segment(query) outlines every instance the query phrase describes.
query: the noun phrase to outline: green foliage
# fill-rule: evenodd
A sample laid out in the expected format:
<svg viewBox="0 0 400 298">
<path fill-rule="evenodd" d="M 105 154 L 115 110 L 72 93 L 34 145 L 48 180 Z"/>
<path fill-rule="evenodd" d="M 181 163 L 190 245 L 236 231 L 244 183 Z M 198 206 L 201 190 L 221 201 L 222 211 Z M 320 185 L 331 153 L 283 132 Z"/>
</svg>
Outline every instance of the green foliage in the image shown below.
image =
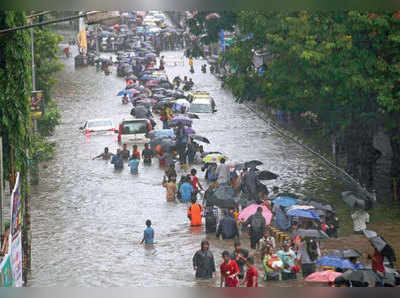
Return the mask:
<svg viewBox="0 0 400 298">
<path fill-rule="evenodd" d="M 219 37 L 219 33 L 221 29 L 229 31 L 233 31 L 233 27 L 237 21 L 237 11 L 221 11 L 217 12 L 219 16 L 218 18 L 207 19 L 206 16 L 214 12 L 208 11 L 200 11 L 193 16 L 193 18 L 187 20 L 187 24 L 190 33 L 193 37 L 191 47 L 184 53 L 188 56 L 198 57 L 203 55 L 203 50 L 202 45 L 209 45 L 218 41 Z"/>
<path fill-rule="evenodd" d="M 0 128 L 3 139 L 4 163 L 4 175 L 7 180 L 11 172 L 12 162 L 12 154 L 14 159 L 13 168 L 21 173 L 22 183 L 26 188 L 27 161 L 26 150 L 30 145 L 30 133 L 31 125 L 29 108 L 30 86 L 30 40 L 28 31 L 17 31 L 12 33 L 1 36 L 0 43 Z M 20 11 L 0 11 L 0 29 L 24 25 L 26 25 L 26 17 L 24 12 Z"/>
<path fill-rule="evenodd" d="M 57 52 L 58 54 L 58 45 L 64 38 L 60 35 L 52 33 L 50 30 L 44 27 L 42 28 L 36 28 L 34 32 L 35 48 L 36 81 L 37 81 L 36 85 L 37 90 L 43 90 L 45 95 L 46 102 L 51 102 L 51 92 L 57 81 L 55 74 L 63 68 L 63 64 L 58 61 Z"/>
<path fill-rule="evenodd" d="M 32 137 L 32 153 L 33 151 L 32 159 L 39 162 L 51 160 L 54 156 L 55 152 L 55 148 L 56 144 L 53 142 L 49 142 L 46 137 L 39 135 L 41 134 L 37 134 Z"/>
<path fill-rule="evenodd" d="M 54 101 L 50 101 L 52 102 L 47 103 L 45 114 L 43 118 L 43 119 L 38 120 L 38 127 L 40 134 L 45 135 L 43 136 L 48 136 L 52 135 L 56 126 L 60 124 L 61 114 L 58 108 L 56 103 Z"/>
</svg>

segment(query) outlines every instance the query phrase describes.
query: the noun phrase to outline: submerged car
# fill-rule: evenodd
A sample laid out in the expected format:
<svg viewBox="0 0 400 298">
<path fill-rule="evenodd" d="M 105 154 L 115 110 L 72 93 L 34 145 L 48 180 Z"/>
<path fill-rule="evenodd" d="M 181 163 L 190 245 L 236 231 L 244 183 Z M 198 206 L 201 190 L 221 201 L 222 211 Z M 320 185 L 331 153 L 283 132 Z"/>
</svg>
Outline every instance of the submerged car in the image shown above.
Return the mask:
<svg viewBox="0 0 400 298">
<path fill-rule="evenodd" d="M 92 119 L 94 120 L 89 120 L 85 122 L 84 126 L 80 127 L 80 131 L 81 130 L 87 135 L 94 133 L 114 132 L 115 130 L 112 119 Z"/>
<path fill-rule="evenodd" d="M 216 108 L 216 106 L 214 100 L 211 98 L 196 98 L 191 102 L 189 110 L 189 113 L 213 113 L 217 111 Z"/>
<path fill-rule="evenodd" d="M 132 119 L 128 120 L 124 120 L 120 123 L 118 131 L 118 140 L 119 144 L 142 144 L 147 143 L 151 140 L 145 136 L 152 130 L 152 126 L 150 120 L 146 119 Z"/>
</svg>

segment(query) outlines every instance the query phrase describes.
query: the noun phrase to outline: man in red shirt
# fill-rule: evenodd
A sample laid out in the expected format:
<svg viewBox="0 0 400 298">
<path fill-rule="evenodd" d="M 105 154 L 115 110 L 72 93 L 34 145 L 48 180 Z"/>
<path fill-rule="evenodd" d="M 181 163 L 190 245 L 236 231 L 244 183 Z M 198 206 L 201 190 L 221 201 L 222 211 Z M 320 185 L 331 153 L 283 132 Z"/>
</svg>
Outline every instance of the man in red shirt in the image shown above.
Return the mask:
<svg viewBox="0 0 400 298">
<path fill-rule="evenodd" d="M 247 260 L 247 263 L 248 269 L 246 273 L 245 280 L 246 283 L 247 281 L 247 287 L 258 287 L 258 272 L 254 265 L 254 259 L 253 257 L 249 257 Z"/>
<path fill-rule="evenodd" d="M 231 260 L 230 255 L 228 251 L 223 251 L 222 256 L 224 261 L 220 266 L 221 280 L 220 287 L 224 287 L 222 286 L 225 285 L 225 287 L 238 287 L 239 285 L 238 274 L 240 273 L 239 268 L 237 264 L 234 260 Z"/>
</svg>

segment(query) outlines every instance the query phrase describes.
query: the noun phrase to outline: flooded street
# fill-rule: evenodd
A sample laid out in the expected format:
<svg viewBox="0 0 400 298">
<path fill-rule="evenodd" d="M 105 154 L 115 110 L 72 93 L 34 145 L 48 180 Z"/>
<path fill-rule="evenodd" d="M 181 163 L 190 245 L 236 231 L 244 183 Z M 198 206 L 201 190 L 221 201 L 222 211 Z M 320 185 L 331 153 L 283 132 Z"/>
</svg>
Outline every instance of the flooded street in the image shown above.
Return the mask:
<svg viewBox="0 0 400 298">
<path fill-rule="evenodd" d="M 202 285 L 195 280 L 192 268 L 192 256 L 200 246 L 200 242 L 205 236 L 203 229 L 191 229 L 186 214 L 186 205 L 166 202 L 164 189 L 161 184 L 163 173 L 155 159 L 152 167 L 140 167 L 138 176 L 132 176 L 127 165 L 121 173 L 115 173 L 112 165 L 102 160 L 91 160 L 107 146 L 115 153 L 117 146 L 117 135 L 85 137 L 78 128 L 87 120 L 98 118 L 112 118 L 115 126 L 124 118 L 130 118 L 130 105 L 122 105 L 117 92 L 125 87 L 123 79 L 116 77 L 115 68 L 109 77 L 91 67 L 75 70 L 72 59 L 62 61 L 67 64 L 61 74 L 55 96 L 62 113 L 62 124 L 58 127 L 52 139 L 57 142 L 56 157 L 42 171 L 39 189 L 33 189 L 32 202 L 32 279 L 28 282 L 30 286 L 189 286 L 217 284 L 215 280 Z M 221 84 L 213 75 L 200 73 L 201 61 L 195 61 L 196 74 L 191 75 L 186 61 L 185 66 L 167 67 L 167 72 L 170 80 L 177 75 L 193 77 L 196 89 L 210 92 L 216 101 L 218 113 L 200 116 L 201 120 L 195 120 L 193 126 L 198 134 L 208 137 L 211 142 L 205 150 L 222 151 L 233 161 L 260 160 L 265 164 L 261 167 L 281 175 L 277 181 L 269 182 L 268 186 L 279 185 L 283 190 L 301 193 L 313 193 L 313 189 L 308 189 L 306 182 L 311 180 L 326 186 L 328 180 L 339 183 L 321 162 L 297 145 L 281 137 L 244 106 L 234 102 L 230 92 L 220 88 Z M 138 244 L 142 237 L 146 219 L 151 219 L 155 230 L 156 245 L 151 250 Z M 217 241 L 214 234 L 209 237 L 217 264 L 221 263 L 220 252 L 225 249 L 232 249 L 232 241 Z M 183 53 L 165 53 L 166 57 Z M 203 179 L 204 174 L 200 171 L 199 176 Z"/>
</svg>

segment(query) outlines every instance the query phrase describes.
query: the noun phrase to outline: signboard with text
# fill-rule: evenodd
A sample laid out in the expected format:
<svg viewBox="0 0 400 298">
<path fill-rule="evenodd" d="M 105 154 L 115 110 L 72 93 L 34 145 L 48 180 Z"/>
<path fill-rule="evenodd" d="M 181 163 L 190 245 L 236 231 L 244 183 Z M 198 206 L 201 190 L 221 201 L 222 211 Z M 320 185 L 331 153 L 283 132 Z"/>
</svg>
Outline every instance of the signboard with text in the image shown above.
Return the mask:
<svg viewBox="0 0 400 298">
<path fill-rule="evenodd" d="M 34 119 L 41 119 L 44 115 L 45 109 L 45 105 L 43 91 L 39 90 L 40 91 L 33 91 L 31 92 L 30 105 L 31 118 Z"/>
<path fill-rule="evenodd" d="M 7 254 L 3 259 L 2 263 L 0 265 L 0 287 L 13 287 L 14 283 L 13 272 L 12 273 L 11 262 L 11 258 L 10 254 Z"/>
<path fill-rule="evenodd" d="M 11 265 L 13 274 L 14 284 L 15 287 L 22 287 L 23 285 L 23 280 L 22 276 L 23 264 L 22 245 L 21 232 L 19 232 L 17 236 L 13 239 L 12 243 L 11 254 Z"/>
</svg>

